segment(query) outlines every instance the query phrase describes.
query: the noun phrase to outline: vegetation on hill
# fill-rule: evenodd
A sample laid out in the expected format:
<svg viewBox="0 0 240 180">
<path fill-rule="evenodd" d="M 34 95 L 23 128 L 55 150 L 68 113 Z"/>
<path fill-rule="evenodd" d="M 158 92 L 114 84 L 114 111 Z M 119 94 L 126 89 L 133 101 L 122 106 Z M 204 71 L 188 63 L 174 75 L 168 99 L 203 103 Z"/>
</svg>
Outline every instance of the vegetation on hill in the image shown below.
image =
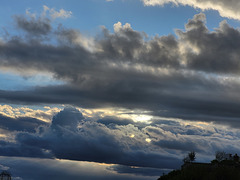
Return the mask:
<svg viewBox="0 0 240 180">
<path fill-rule="evenodd" d="M 236 180 L 240 179 L 240 165 L 239 158 L 236 153 L 234 156 L 233 156 L 225 154 L 218 154 L 224 152 L 217 152 L 216 155 L 216 159 L 215 159 L 209 163 L 193 163 L 192 161 L 188 161 L 188 162 L 184 161 L 184 163 L 181 169 L 182 170 L 174 170 L 169 173 L 166 175 L 161 176 L 158 180 Z"/>
</svg>

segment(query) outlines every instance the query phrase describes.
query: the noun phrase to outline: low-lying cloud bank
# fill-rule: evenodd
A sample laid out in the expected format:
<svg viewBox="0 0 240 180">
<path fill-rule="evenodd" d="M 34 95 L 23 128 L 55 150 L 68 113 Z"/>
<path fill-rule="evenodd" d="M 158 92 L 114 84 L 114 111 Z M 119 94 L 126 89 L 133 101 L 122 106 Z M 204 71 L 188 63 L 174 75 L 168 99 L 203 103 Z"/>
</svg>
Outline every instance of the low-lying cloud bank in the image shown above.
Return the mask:
<svg viewBox="0 0 240 180">
<path fill-rule="evenodd" d="M 17 132 L 13 127 L 10 131 L 14 134 L 14 140 L 10 141 L 8 139 L 0 141 L 0 155 L 5 156 L 32 157 L 38 158 L 59 159 L 83 161 L 88 161 L 100 163 L 116 164 L 108 167 L 108 170 L 115 171 L 119 173 L 129 173 L 138 175 L 155 176 L 159 173 L 166 172 L 172 169 L 179 168 L 182 163 L 183 158 L 190 149 L 197 152 L 197 159 L 203 161 L 212 158 L 215 152 L 220 149 L 229 152 L 240 152 L 239 139 L 240 135 L 237 130 L 227 130 L 223 127 L 219 127 L 198 123 L 195 125 L 188 124 L 176 121 L 153 119 L 148 122 L 135 122 L 131 120 L 123 120 L 124 123 L 120 124 L 121 120 L 115 117 L 107 117 L 103 119 L 98 119 L 86 117 L 77 109 L 71 107 L 67 107 L 54 116 L 52 122 L 47 125 L 39 124 L 38 131 L 34 132 L 30 132 L 22 130 Z"/>
</svg>

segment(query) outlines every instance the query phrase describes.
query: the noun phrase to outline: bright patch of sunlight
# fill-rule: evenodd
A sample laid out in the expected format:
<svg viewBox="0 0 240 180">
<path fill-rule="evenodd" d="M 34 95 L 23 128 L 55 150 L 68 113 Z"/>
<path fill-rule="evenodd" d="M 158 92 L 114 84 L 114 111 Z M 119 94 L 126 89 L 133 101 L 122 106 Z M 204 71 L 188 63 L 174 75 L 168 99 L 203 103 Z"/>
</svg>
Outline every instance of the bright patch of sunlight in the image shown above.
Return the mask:
<svg viewBox="0 0 240 180">
<path fill-rule="evenodd" d="M 151 139 L 147 138 L 144 140 L 149 143 L 151 142 Z"/>
<path fill-rule="evenodd" d="M 135 136 L 136 135 L 132 134 L 131 133 L 130 138 L 134 138 Z"/>
</svg>

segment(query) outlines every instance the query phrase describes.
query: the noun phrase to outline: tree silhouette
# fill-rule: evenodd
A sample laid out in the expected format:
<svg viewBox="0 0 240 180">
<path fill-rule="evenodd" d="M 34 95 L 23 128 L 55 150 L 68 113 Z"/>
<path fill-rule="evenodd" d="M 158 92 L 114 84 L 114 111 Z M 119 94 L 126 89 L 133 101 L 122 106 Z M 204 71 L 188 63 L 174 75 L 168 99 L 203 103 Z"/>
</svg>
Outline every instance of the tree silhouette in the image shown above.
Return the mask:
<svg viewBox="0 0 240 180">
<path fill-rule="evenodd" d="M 188 155 L 190 162 L 191 162 L 195 161 L 196 157 L 196 153 L 193 151 L 192 151 L 188 153 Z"/>
<path fill-rule="evenodd" d="M 215 153 L 215 157 L 218 162 L 220 162 L 224 160 L 226 156 L 226 153 L 223 151 L 218 151 Z"/>
<path fill-rule="evenodd" d="M 233 157 L 233 159 L 235 162 L 239 162 L 239 157 L 236 153 Z"/>
<path fill-rule="evenodd" d="M 183 162 L 185 163 L 189 163 L 190 161 L 189 157 L 187 156 L 188 157 L 184 157 Z"/>
<path fill-rule="evenodd" d="M 11 179 L 11 174 L 10 173 L 6 171 L 2 171 L 2 173 L 0 175 L 0 180 L 11 180 L 12 178 Z"/>
<path fill-rule="evenodd" d="M 191 153 L 190 151 L 186 157 L 184 157 L 183 162 L 186 163 L 187 163 L 195 161 L 196 157 L 196 153 L 193 151 L 191 151 Z"/>
</svg>

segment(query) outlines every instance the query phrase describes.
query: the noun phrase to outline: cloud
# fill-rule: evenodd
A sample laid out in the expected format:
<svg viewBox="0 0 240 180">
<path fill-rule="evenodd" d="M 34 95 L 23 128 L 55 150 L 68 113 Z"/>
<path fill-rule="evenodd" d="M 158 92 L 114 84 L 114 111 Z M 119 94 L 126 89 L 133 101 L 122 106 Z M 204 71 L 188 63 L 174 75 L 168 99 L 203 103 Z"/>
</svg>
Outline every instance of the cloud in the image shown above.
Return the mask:
<svg viewBox="0 0 240 180">
<path fill-rule="evenodd" d="M 118 174 L 112 171 L 107 169 L 108 165 L 100 164 L 89 162 L 83 162 L 64 160 L 41 159 L 37 158 L 28 158 L 4 157 L 0 157 L 2 163 L 6 166 L 10 167 L 9 171 L 11 172 L 13 180 L 28 180 L 35 179 L 33 180 L 52 179 L 64 180 L 67 179 L 79 179 L 90 180 L 94 179 L 103 180 L 109 180 L 114 179 L 119 180 L 123 179 L 128 180 L 149 180 L 148 176 L 144 177 L 139 175 L 137 176 L 132 176 L 128 174 Z M 152 179 L 156 178 L 158 177 L 154 177 Z"/>
<path fill-rule="evenodd" d="M 85 118 L 82 115 L 77 109 L 69 107 L 67 107 L 63 110 L 65 111 L 61 111 L 55 116 L 54 117 L 52 121 L 51 128 L 56 129 L 54 128 L 58 128 L 58 126 L 65 127 L 71 129 L 71 130 L 79 128 L 78 127 L 78 122 Z"/>
<path fill-rule="evenodd" d="M 48 6 L 44 5 L 43 8 L 44 10 L 42 14 L 44 15 L 42 16 L 46 16 L 47 13 L 49 13 L 51 18 L 54 19 L 58 18 L 65 19 L 70 18 L 72 16 L 72 12 L 71 11 L 67 11 L 63 9 L 61 9 L 58 11 L 53 8 L 49 8 Z"/>
<path fill-rule="evenodd" d="M 42 38 L 33 37 L 34 30 L 21 27 L 28 36 L 10 36 L 0 44 L 0 62 L 1 68 L 12 70 L 24 75 L 28 71 L 51 73 L 57 79 L 61 80 L 65 84 L 39 87 L 24 91 L 8 91 L 0 90 L 0 96 L 1 102 L 11 103 L 44 104 L 69 104 L 87 108 L 104 108 L 108 107 L 134 109 L 138 109 L 146 111 L 152 115 L 170 118 L 179 118 L 187 120 L 199 120 L 209 122 L 228 124 L 235 127 L 239 126 L 239 93 L 240 85 L 238 79 L 240 64 L 238 60 L 240 56 L 239 51 L 240 33 L 238 29 L 231 27 L 224 21 L 213 31 L 209 31 L 206 25 L 206 16 L 202 12 L 189 20 L 185 26 L 185 30 L 176 30 L 177 38 L 173 35 L 148 37 L 146 33 L 136 31 L 127 22 L 124 26 L 119 22 L 115 24 L 113 34 L 103 26 L 100 33 L 94 37 L 89 38 L 76 29 L 68 29 L 62 26 L 45 31 L 37 31 Z M 29 19 L 19 21 L 26 21 L 34 27 L 41 19 Z"/>
<path fill-rule="evenodd" d="M 31 13 L 29 8 L 26 11 L 26 16 L 20 15 L 15 15 L 14 18 L 16 24 L 18 28 L 24 31 L 30 35 L 31 36 L 35 35 L 33 36 L 48 35 L 50 32 L 51 34 L 52 26 L 52 21 L 58 18 L 65 19 L 70 18 L 72 14 L 72 12 L 70 11 L 66 11 L 63 9 L 59 9 L 61 10 L 57 11 L 53 8 L 50 8 L 45 5 L 44 4 L 42 14 L 39 16 L 36 15 L 38 14 Z"/>
<path fill-rule="evenodd" d="M 114 28 L 114 32 L 119 33 L 117 32 L 128 30 L 132 31 L 130 30 L 132 29 L 130 24 L 128 23 L 127 23 L 124 25 L 123 26 L 121 22 L 117 22 L 119 23 L 115 23 L 113 26 Z"/>
<path fill-rule="evenodd" d="M 32 132 L 36 132 L 37 128 L 40 126 L 45 126 L 49 124 L 45 122 L 34 118 L 26 117 L 13 118 L 5 116 L 0 114 L 0 128 L 5 129 L 11 131 L 21 131 Z"/>
<path fill-rule="evenodd" d="M 35 133 L 21 132 L 17 134 L 15 139 L 16 143 L 2 142 L 0 149 L 1 154 L 5 156 L 39 157 L 65 159 L 83 161 L 88 161 L 112 164 L 120 164 L 130 166 L 165 168 L 174 168 L 179 166 L 181 161 L 174 154 L 167 156 L 161 153 L 158 148 L 154 150 L 154 146 L 149 148 L 149 144 L 144 140 L 149 136 L 145 134 L 145 132 L 132 124 L 124 125 L 115 125 L 115 128 L 108 127 L 96 121 L 83 119 L 82 114 L 74 108 L 66 108 L 57 114 L 53 119 L 51 126 L 45 128 L 42 134 Z M 135 135 L 134 139 L 130 136 L 131 134 Z"/>
<path fill-rule="evenodd" d="M 25 117 L 33 119 L 39 120 L 43 123 L 47 123 L 51 121 L 53 116 L 53 115 L 57 114 L 60 110 L 60 109 L 56 107 L 52 108 L 46 106 L 40 109 L 30 109 L 32 108 L 22 106 L 13 108 L 12 106 L 8 105 L 0 105 L 0 114 L 8 118 L 17 119 L 24 119 Z"/>
<path fill-rule="evenodd" d="M 35 35 L 44 35 L 48 34 L 51 30 L 52 29 L 51 24 L 49 19 L 45 18 L 38 18 L 34 17 L 28 18 L 28 19 L 23 16 L 14 16 L 16 24 L 17 24 L 18 28 L 19 28 L 25 31 L 30 34 Z"/>
<path fill-rule="evenodd" d="M 221 16 L 233 19 L 235 19 L 239 20 L 240 18 L 240 14 L 238 10 L 240 6 L 239 1 L 237 0 L 230 1 L 226 0 L 218 0 L 220 1 L 212 0 L 204 0 L 200 1 L 196 0 L 142 0 L 145 6 L 155 6 L 157 5 L 162 6 L 169 3 L 173 4 L 177 6 L 181 5 L 184 6 L 192 6 L 193 8 L 197 8 L 203 10 L 214 10 L 218 11 Z"/>
<path fill-rule="evenodd" d="M 105 117 L 103 118 L 98 120 L 97 122 L 98 122 L 107 126 L 116 125 L 123 125 L 134 124 L 134 121 L 129 119 L 122 119 L 114 117 Z"/>
<path fill-rule="evenodd" d="M 108 170 L 117 172 L 121 174 L 132 174 L 144 176 L 155 176 L 159 173 L 167 172 L 171 169 L 179 168 L 182 163 L 182 159 L 189 151 L 194 150 L 197 154 L 198 161 L 208 161 L 213 158 L 215 151 L 222 150 L 226 152 L 235 153 L 240 151 L 238 140 L 240 136 L 238 129 L 226 129 L 226 127 L 203 123 L 196 123 L 188 121 L 164 120 L 154 120 L 149 123 L 134 122 L 126 119 L 119 119 L 112 117 L 105 120 L 92 118 L 83 116 L 81 112 L 72 107 L 67 107 L 53 117 L 51 125 L 42 127 L 41 131 L 30 132 L 26 130 L 14 131 L 14 140 L 10 141 L 7 139 L 0 141 L 0 152 L 2 156 L 27 157 L 54 159 L 59 159 L 114 164 L 109 166 Z M 146 139 L 152 140 L 148 143 Z"/>
<path fill-rule="evenodd" d="M 128 22 L 124 26 L 120 21 L 113 25 L 114 33 L 103 27 L 95 37 L 86 36 L 78 30 L 65 28 L 62 24 L 56 27 L 52 25 L 52 19 L 48 21 L 45 14 L 38 18 L 32 13 L 30 17 L 18 16 L 14 18 L 18 29 L 23 30 L 24 34 L 11 34 L 0 43 L 0 65 L 2 69 L 14 71 L 23 76 L 28 71 L 38 73 L 50 73 L 65 83 L 58 85 L 37 86 L 31 89 L 10 91 L 0 89 L 0 102 L 5 103 L 30 105 L 62 104 L 69 105 L 62 111 L 58 108 L 43 110 L 34 110 L 26 107 L 16 108 L 9 106 L 0 106 L 0 138 L 0 155 L 5 156 L 10 156 L 73 160 L 80 161 L 91 161 L 99 163 L 116 164 L 107 169 L 120 173 L 131 173 L 135 175 L 141 175 L 152 176 L 180 166 L 186 153 L 192 150 L 196 151 L 200 160 L 207 161 L 211 159 L 217 149 L 233 153 L 240 152 L 238 127 L 240 126 L 239 115 L 239 92 L 240 88 L 239 77 L 239 52 L 240 31 L 230 26 L 224 21 L 212 32 L 206 26 L 206 16 L 202 13 L 196 15 L 186 23 L 185 30 L 176 30 L 176 36 L 172 35 L 148 37 L 146 33 L 134 30 Z M 111 108 L 115 110 L 117 118 L 108 112 L 111 116 L 96 115 L 86 116 L 72 106 L 77 106 L 83 108 L 103 108 L 107 111 Z M 136 113 L 153 117 L 147 123 L 125 118 L 119 115 Z M 45 6 L 45 13 L 50 12 L 49 8 Z"/>
<path fill-rule="evenodd" d="M 149 168 L 144 168 L 138 167 L 126 166 L 118 165 L 114 165 L 107 168 L 110 170 L 115 171 L 119 173 L 126 173 L 139 175 L 148 176 L 159 176 L 163 174 L 164 172 L 165 174 L 171 171 L 170 169 L 165 169 Z"/>
<path fill-rule="evenodd" d="M 238 59 L 239 55 L 239 44 L 237 40 L 240 38 L 240 31 L 229 26 L 226 21 L 222 21 L 219 26 L 214 32 L 210 32 L 205 25 L 205 17 L 203 13 L 195 15 L 193 19 L 189 21 L 186 25 L 186 32 L 183 32 L 177 29 L 177 34 L 179 35 L 180 41 L 182 41 L 190 46 L 194 47 L 198 52 L 196 53 L 192 52 L 186 54 L 187 63 L 189 68 L 191 69 L 209 71 L 207 72 L 226 73 L 237 73 L 238 75 L 239 69 L 239 63 Z M 202 38 L 196 38 L 200 36 Z"/>
<path fill-rule="evenodd" d="M 52 158 L 52 154 L 49 152 L 43 149 L 38 148 L 37 146 L 31 145 L 27 145 L 27 144 L 23 146 L 22 145 L 18 143 L 14 143 L 10 142 L 1 141 L 0 146 L 0 150 L 1 156 L 19 157 L 27 157 L 44 158 Z M 30 141 L 27 142 L 30 143 Z"/>
</svg>

